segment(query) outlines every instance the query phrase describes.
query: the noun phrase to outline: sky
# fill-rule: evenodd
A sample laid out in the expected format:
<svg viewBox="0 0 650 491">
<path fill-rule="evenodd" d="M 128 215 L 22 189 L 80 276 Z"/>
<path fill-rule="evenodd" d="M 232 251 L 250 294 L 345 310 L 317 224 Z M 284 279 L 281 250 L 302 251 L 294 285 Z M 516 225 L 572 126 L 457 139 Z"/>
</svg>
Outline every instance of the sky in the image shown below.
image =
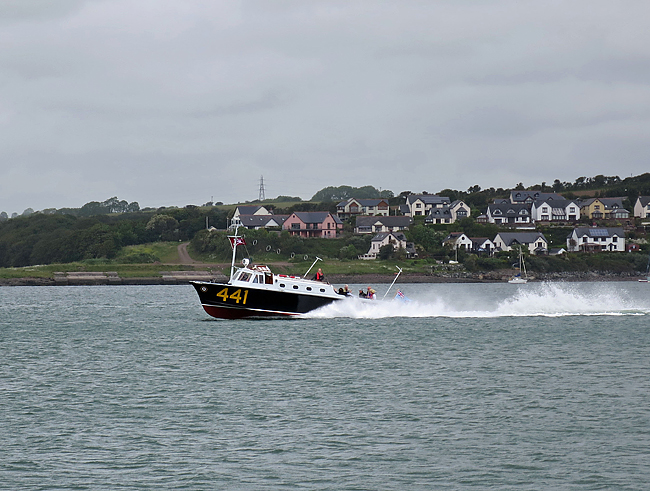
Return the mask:
<svg viewBox="0 0 650 491">
<path fill-rule="evenodd" d="M 602 175 L 628 177 L 649 171 L 650 129 L 650 1 L 593 0 L 177 0 L 1 0 L 0 5 L 0 212 L 76 207 L 115 196 L 143 207 L 199 205 L 213 200 L 232 203 L 258 199 L 262 175 L 267 199 L 286 194 L 307 199 L 326 186 L 372 186 L 384 190 L 434 193 L 447 188 L 465 190 L 471 186 L 503 188 Z"/>
</svg>

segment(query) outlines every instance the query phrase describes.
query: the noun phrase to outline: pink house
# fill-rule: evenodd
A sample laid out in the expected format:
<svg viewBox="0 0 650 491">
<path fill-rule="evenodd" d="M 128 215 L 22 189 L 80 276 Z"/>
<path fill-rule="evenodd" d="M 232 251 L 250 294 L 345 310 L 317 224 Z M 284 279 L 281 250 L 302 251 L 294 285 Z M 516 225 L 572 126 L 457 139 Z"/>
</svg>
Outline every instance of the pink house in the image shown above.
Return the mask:
<svg viewBox="0 0 650 491">
<path fill-rule="evenodd" d="M 288 231 L 293 235 L 298 235 L 302 237 L 310 237 L 333 238 L 337 237 L 337 231 L 343 229 L 343 224 L 339 218 L 328 212 L 293 212 L 285 221 L 282 228 Z"/>
</svg>

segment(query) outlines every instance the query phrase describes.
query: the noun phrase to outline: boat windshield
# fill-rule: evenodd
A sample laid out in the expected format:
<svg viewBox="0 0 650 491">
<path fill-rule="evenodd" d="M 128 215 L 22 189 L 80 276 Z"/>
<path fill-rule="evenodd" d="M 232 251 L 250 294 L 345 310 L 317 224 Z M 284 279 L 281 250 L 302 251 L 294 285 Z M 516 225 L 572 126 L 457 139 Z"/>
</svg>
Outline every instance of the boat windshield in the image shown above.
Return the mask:
<svg viewBox="0 0 650 491">
<path fill-rule="evenodd" d="M 251 278 L 251 276 L 252 276 L 250 272 L 243 271 L 241 272 L 240 272 L 237 278 L 238 281 L 248 282 Z"/>
</svg>

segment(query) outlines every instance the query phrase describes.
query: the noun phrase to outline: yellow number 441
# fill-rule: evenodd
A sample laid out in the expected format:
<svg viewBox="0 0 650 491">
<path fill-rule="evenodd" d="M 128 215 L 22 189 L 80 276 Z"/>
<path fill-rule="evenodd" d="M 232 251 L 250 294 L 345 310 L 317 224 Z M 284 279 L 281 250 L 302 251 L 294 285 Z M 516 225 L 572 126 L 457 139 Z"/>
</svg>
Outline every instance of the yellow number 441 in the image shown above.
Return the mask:
<svg viewBox="0 0 650 491">
<path fill-rule="evenodd" d="M 243 297 L 241 289 L 237 289 L 232 293 L 230 295 L 227 286 L 217 293 L 216 296 L 223 299 L 223 301 L 227 301 L 229 299 L 236 300 L 234 301 L 239 304 L 241 300 L 242 304 L 246 304 L 248 292 L 248 290 L 244 290 Z"/>
</svg>

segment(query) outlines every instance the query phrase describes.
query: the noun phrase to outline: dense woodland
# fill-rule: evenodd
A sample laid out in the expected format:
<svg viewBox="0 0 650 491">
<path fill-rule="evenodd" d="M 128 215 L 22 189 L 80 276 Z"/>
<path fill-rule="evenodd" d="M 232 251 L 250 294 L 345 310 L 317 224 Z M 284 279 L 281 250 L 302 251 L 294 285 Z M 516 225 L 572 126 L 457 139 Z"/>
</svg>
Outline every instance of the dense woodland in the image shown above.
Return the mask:
<svg viewBox="0 0 650 491">
<path fill-rule="evenodd" d="M 223 232 L 209 232 L 206 225 L 224 230 L 235 207 L 207 203 L 203 206 L 188 205 L 182 208 L 140 209 L 138 202 L 128 203 L 115 197 L 102 202 L 90 202 L 77 209 L 49 209 L 36 212 L 28 210 L 22 215 L 9 219 L 6 213 L 0 214 L 0 267 L 20 267 L 41 264 L 64 263 L 102 258 L 124 262 L 154 262 L 159 258 L 149 255 L 123 253 L 125 246 L 162 241 L 191 241 L 194 252 L 216 260 L 229 260 L 230 249 Z M 246 231 L 249 255 L 264 255 L 274 251 L 278 260 L 290 260 L 293 256 L 306 254 L 350 260 L 368 251 L 370 236 L 353 236 L 351 223 L 346 223 L 343 236 L 339 239 L 303 239 L 291 236 L 286 232 Z M 630 209 L 638 195 L 650 195 L 650 174 L 623 179 L 599 175 L 593 178 L 579 178 L 573 183 L 555 181 L 550 187 L 544 183 L 526 189 L 561 193 L 566 196 L 628 196 Z M 263 203 L 277 214 L 288 214 L 294 211 L 335 211 L 337 202 L 348 197 L 367 198 L 385 197 L 394 206 L 402 203 L 409 190 L 396 195 L 387 190 L 380 191 L 370 185 L 360 188 L 340 186 L 323 188 L 308 202 L 296 197 L 281 196 Z M 416 244 L 424 261 L 448 260 L 451 252 L 440 244 L 450 231 L 462 231 L 471 236 L 493 237 L 499 230 L 496 225 L 478 224 L 471 218 L 450 225 L 428 227 L 418 222 L 407 232 L 407 238 Z M 645 270 L 645 260 L 641 254 L 624 255 L 602 254 L 591 255 L 571 254 L 569 258 L 530 258 L 531 270 L 587 270 L 595 267 L 594 262 L 615 271 Z M 488 203 L 495 199 L 508 197 L 510 189 L 482 189 L 476 185 L 465 191 L 445 189 L 434 194 L 448 196 L 451 200 L 462 199 L 472 207 L 473 215 L 484 212 Z M 483 258 L 462 253 L 459 259 L 470 270 L 486 270 L 509 267 L 512 259 L 508 253 L 502 253 L 494 258 Z M 554 247 L 564 246 L 569 229 L 551 228 L 543 231 Z M 399 252 L 385 250 L 380 255 L 380 259 L 394 258 Z M 520 183 L 515 189 L 524 189 Z"/>
</svg>

